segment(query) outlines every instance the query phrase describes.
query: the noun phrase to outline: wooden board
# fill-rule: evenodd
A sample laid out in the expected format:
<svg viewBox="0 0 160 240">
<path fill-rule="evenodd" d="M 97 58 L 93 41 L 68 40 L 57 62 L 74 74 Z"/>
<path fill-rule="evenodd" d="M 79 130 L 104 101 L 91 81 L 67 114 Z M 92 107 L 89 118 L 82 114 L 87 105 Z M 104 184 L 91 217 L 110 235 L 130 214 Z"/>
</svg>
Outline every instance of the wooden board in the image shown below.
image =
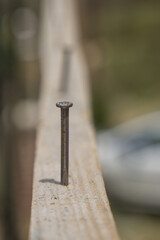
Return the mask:
<svg viewBox="0 0 160 240">
<path fill-rule="evenodd" d="M 97 158 L 95 138 L 90 116 L 90 112 L 88 80 L 88 74 L 85 61 L 80 47 L 79 40 L 78 25 L 76 15 L 75 1 L 71 0 L 44 0 L 42 8 L 42 26 L 40 47 L 41 69 L 41 73 L 42 79 L 39 112 L 39 123 L 38 128 L 34 169 L 33 194 L 31 213 L 30 234 L 30 240 L 45 240 L 58 239 L 75 240 L 96 239 L 115 240 L 119 239 L 116 230 L 109 204 L 106 194 L 102 177 Z M 70 110 L 70 165 L 69 184 L 67 187 L 60 184 L 60 109 L 55 107 L 56 101 L 69 100 L 75 104 Z M 70 52 L 69 57 L 66 57 L 66 49 Z M 67 90 L 62 89 L 64 84 Z"/>
</svg>

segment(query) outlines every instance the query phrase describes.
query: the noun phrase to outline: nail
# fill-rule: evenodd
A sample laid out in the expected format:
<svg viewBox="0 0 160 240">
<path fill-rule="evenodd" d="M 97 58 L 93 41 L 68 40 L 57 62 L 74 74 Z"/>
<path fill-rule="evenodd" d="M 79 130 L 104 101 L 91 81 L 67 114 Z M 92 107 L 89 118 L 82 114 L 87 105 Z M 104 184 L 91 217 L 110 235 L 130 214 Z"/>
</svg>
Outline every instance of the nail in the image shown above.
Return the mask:
<svg viewBox="0 0 160 240">
<path fill-rule="evenodd" d="M 64 185 L 68 186 L 68 182 L 69 164 L 69 108 L 73 106 L 73 104 L 72 102 L 62 101 L 64 102 L 60 102 L 56 103 L 56 106 L 60 108 L 61 108 L 61 184 Z"/>
</svg>

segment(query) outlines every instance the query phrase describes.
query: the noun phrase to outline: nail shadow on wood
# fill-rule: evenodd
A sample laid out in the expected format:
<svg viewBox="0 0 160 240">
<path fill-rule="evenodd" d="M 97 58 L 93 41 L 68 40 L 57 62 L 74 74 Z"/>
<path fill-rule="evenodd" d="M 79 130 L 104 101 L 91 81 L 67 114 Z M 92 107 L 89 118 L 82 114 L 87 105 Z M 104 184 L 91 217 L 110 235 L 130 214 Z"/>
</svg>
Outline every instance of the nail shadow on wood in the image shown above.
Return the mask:
<svg viewBox="0 0 160 240">
<path fill-rule="evenodd" d="M 60 89 L 58 89 L 62 92 L 67 92 L 68 88 L 70 73 L 70 72 L 71 56 L 72 52 L 70 48 L 69 47 L 65 47 L 63 51 L 63 58 L 61 74 Z"/>
<path fill-rule="evenodd" d="M 51 179 L 45 178 L 47 179 L 43 179 L 39 180 L 39 182 L 44 183 L 52 183 L 61 185 L 61 182 L 59 181 L 53 180 L 55 179 Z"/>
</svg>

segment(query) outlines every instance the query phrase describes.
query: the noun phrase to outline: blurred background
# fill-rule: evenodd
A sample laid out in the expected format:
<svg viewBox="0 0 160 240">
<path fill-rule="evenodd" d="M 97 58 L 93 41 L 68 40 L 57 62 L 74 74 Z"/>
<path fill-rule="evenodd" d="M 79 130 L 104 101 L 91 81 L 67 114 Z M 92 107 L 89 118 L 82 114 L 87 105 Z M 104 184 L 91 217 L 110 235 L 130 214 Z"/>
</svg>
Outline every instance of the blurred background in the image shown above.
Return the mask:
<svg viewBox="0 0 160 240">
<path fill-rule="evenodd" d="M 32 178 L 32 170 L 34 154 L 35 132 L 37 113 L 37 103 L 40 80 L 40 75 L 39 71 L 37 45 L 39 25 L 39 1 L 14 0 L 10 1 L 6 0 L 0 0 L 0 239 L 5 240 L 19 240 L 28 239 L 28 233 L 30 213 Z"/>
<path fill-rule="evenodd" d="M 93 118 L 97 132 L 97 139 L 99 158 L 102 166 L 104 178 L 112 210 L 121 239 L 126 240 L 160 240 L 160 234 L 160 128 L 159 124 L 160 116 L 160 96 L 159 92 L 160 86 L 160 54 L 160 2 L 156 1 L 102 0 L 80 0 L 79 9 L 83 44 L 90 74 L 90 83 L 92 96 Z M 40 1 L 22 0 L 0 0 L 0 137 L 0 240 L 24 240 L 28 238 L 31 199 L 32 175 L 37 118 L 37 105 L 40 83 L 40 73 L 38 57 L 38 43 L 40 16 Z"/>
<path fill-rule="evenodd" d="M 105 1 L 91 0 L 83 0 L 81 5 L 82 23 L 84 46 L 89 67 L 92 92 L 93 117 L 97 132 L 97 139 L 99 159 L 101 164 L 104 179 L 112 210 L 121 239 L 126 240 L 152 240 L 156 240 L 160 239 L 160 159 L 160 96 L 159 92 L 160 88 L 160 36 L 159 32 L 160 24 L 160 2 L 156 1 L 149 1 L 109 0 Z"/>
</svg>

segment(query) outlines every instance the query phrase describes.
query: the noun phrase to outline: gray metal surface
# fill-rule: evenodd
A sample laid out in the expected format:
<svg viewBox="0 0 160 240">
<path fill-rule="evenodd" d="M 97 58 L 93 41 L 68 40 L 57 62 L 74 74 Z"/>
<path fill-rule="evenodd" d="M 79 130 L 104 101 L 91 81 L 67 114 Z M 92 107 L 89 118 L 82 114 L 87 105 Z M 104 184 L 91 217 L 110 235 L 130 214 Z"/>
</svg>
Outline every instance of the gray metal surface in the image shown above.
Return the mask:
<svg viewBox="0 0 160 240">
<path fill-rule="evenodd" d="M 69 108 L 73 106 L 73 103 L 64 101 L 65 102 L 60 102 L 56 103 L 56 106 L 60 108 L 61 108 L 61 184 L 64 185 L 68 185 L 69 181 L 68 182 L 69 168 Z"/>
</svg>

